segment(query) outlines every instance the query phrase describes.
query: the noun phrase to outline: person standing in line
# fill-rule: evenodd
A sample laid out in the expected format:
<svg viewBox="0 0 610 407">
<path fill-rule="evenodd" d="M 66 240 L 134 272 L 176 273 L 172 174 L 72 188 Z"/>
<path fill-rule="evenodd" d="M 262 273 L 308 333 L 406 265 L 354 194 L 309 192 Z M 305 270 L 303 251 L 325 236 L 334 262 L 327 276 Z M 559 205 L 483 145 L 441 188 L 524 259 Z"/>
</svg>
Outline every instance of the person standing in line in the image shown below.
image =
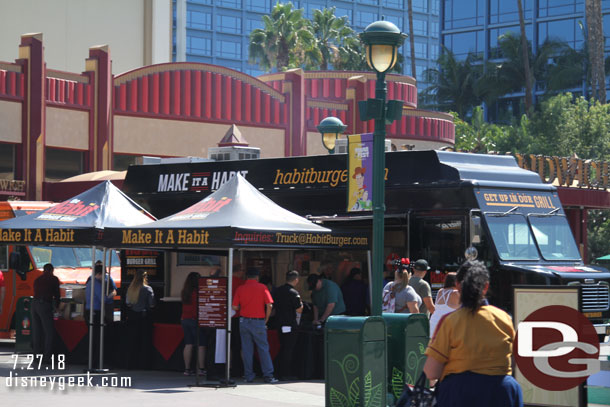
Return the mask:
<svg viewBox="0 0 610 407">
<path fill-rule="evenodd" d="M 432 292 L 429 283 L 423 279 L 430 268 L 427 261 L 423 259 L 419 259 L 414 263 L 413 270 L 413 274 L 409 280 L 409 286 L 413 287 L 418 295 L 420 296 L 423 302 L 420 308 L 420 312 L 426 314 L 428 317 L 435 312 L 435 306 L 432 297 Z"/>
<path fill-rule="evenodd" d="M 113 315 L 112 308 L 117 291 L 115 283 L 110 275 L 105 275 L 102 262 L 97 260 L 94 267 L 93 292 L 94 296 L 93 301 L 93 326 L 89 326 L 89 334 L 93 336 L 93 366 L 97 365 L 99 357 L 99 351 L 100 331 L 102 321 L 109 328 L 104 333 L 104 344 L 107 348 L 108 340 L 113 334 L 111 324 L 113 321 Z M 91 308 L 91 298 L 92 282 L 90 276 L 86 282 L 85 295 L 85 317 L 87 322 L 89 322 L 89 316 Z M 101 300 L 103 296 L 104 300 L 104 321 L 101 320 Z M 106 293 L 102 296 L 102 278 L 105 278 L 105 285 Z"/>
<path fill-rule="evenodd" d="M 455 311 L 444 316 L 440 321 L 425 353 L 427 357 L 423 370 L 430 382 L 440 379 L 437 389 L 437 407 L 467 406 L 476 407 L 523 407 L 523 398 L 520 386 L 512 376 L 512 352 L 515 334 L 512 318 L 505 311 L 489 305 L 485 297 L 489 287 L 489 272 L 481 261 L 466 261 L 457 272 L 457 287 L 460 293 L 462 307 Z"/>
<path fill-rule="evenodd" d="M 199 329 L 199 340 L 197 344 L 197 366 L 199 370 L 199 375 L 206 376 L 205 365 L 205 346 L 207 339 L 203 327 L 198 327 L 198 297 L 199 281 L 200 275 L 196 272 L 192 272 L 188 274 L 181 291 L 182 308 L 181 323 L 184 333 L 184 345 L 183 355 L 185 367 L 184 376 L 194 375 L 194 370 L 190 369 L 191 362 L 194 346 L 197 341 L 197 332 Z"/>
<path fill-rule="evenodd" d="M 456 272 L 450 272 L 445 275 L 444 287 L 437 292 L 435 304 L 435 311 L 430 320 L 430 337 L 433 337 L 436 327 L 443 316 L 456 310 L 460 305 L 460 295 L 456 285 Z"/>
<path fill-rule="evenodd" d="M 395 270 L 395 276 L 394 281 L 387 283 L 383 290 L 383 297 L 382 308 L 384 312 L 397 313 L 420 313 L 419 308 L 422 304 L 422 300 L 412 287 L 408 285 L 409 281 L 409 271 L 406 269 L 400 267 Z"/>
<path fill-rule="evenodd" d="M 312 291 L 311 296 L 313 307 L 313 325 L 318 325 L 326 322 L 327 318 L 332 315 L 340 315 L 344 314 L 346 309 L 342 293 L 338 285 L 332 281 L 324 278 L 316 274 L 310 274 L 307 279 L 308 287 Z"/>
<path fill-rule="evenodd" d="M 270 317 L 273 305 L 273 300 L 269 291 L 265 285 L 258 282 L 259 272 L 257 268 L 249 268 L 246 272 L 247 282 L 237 289 L 232 305 L 233 310 L 240 312 L 240 330 L 245 377 L 246 382 L 252 383 L 255 377 L 253 367 L 254 346 L 256 345 L 260 361 L 265 383 L 274 384 L 279 381 L 273 376 L 274 371 L 268 343 L 266 325 Z"/>
<path fill-rule="evenodd" d="M 366 313 L 368 294 L 368 287 L 362 280 L 362 272 L 360 268 L 355 267 L 350 270 L 349 275 L 341 287 L 343 297 L 346 308 L 345 314 L 352 316 L 362 316 Z"/>
<path fill-rule="evenodd" d="M 60 297 L 59 279 L 53 274 L 54 268 L 52 264 L 48 263 L 43 266 L 43 274 L 36 279 L 33 284 L 34 292 L 34 297 L 32 303 L 33 350 L 36 355 L 43 355 L 42 363 L 50 363 L 53 347 L 53 341 L 55 332 L 53 318 L 54 311 L 58 308 Z"/>
<path fill-rule="evenodd" d="M 297 314 L 302 313 L 303 307 L 299 292 L 295 289 L 300 279 L 298 271 L 293 270 L 286 273 L 286 284 L 276 289 L 273 294 L 275 317 L 280 345 L 279 353 L 276 358 L 276 363 L 278 376 L 278 380 L 284 380 L 288 377 L 296 343 L 297 336 L 295 331 L 297 327 Z"/>
<path fill-rule="evenodd" d="M 148 284 L 147 274 L 145 270 L 137 270 L 126 294 L 127 315 L 126 320 L 127 324 L 128 342 L 127 368 L 148 368 L 152 355 L 152 339 L 153 329 L 151 314 L 151 310 L 154 305 L 154 293 L 152 289 Z"/>
<path fill-rule="evenodd" d="M 5 296 L 5 288 L 4 279 L 2 271 L 0 271 L 0 314 L 2 314 L 3 304 Z"/>
</svg>

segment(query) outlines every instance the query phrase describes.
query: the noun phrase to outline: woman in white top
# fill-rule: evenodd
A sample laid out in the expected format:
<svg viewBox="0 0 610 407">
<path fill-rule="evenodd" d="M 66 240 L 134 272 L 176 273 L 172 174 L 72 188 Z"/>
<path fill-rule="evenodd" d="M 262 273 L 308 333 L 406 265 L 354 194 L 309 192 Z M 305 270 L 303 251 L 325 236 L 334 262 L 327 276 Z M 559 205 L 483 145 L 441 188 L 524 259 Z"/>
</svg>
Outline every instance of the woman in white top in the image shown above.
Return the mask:
<svg viewBox="0 0 610 407">
<path fill-rule="evenodd" d="M 389 282 L 383 289 L 383 312 L 400 313 L 419 313 L 419 306 L 421 305 L 422 301 L 420 297 L 411 286 L 408 286 L 409 274 L 406 269 L 399 268 L 395 272 L 395 278 L 393 282 Z"/>
<path fill-rule="evenodd" d="M 443 316 L 452 312 L 460 306 L 460 295 L 456 287 L 456 272 L 449 272 L 445 278 L 444 287 L 437 292 L 435 303 L 435 310 L 430 319 L 430 337 L 433 337 L 434 333 L 439 321 Z"/>
</svg>

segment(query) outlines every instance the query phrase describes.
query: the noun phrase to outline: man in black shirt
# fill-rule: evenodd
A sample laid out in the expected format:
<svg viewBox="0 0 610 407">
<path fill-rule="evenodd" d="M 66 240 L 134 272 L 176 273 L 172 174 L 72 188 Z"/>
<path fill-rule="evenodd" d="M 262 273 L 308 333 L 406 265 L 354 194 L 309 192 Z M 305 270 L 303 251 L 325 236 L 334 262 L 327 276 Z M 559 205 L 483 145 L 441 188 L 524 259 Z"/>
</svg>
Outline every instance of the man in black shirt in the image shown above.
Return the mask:
<svg viewBox="0 0 610 407">
<path fill-rule="evenodd" d="M 275 315 L 275 322 L 277 327 L 280 344 L 280 350 L 276 360 L 277 369 L 276 370 L 279 380 L 286 379 L 289 374 L 294 349 L 296 342 L 297 336 L 295 331 L 298 324 L 297 319 L 297 312 L 299 316 L 302 311 L 303 307 L 299 293 L 295 288 L 299 280 L 299 273 L 296 271 L 290 271 L 286 273 L 286 284 L 275 289 L 273 294 Z"/>
<path fill-rule="evenodd" d="M 53 340 L 55 332 L 53 318 L 53 312 L 57 309 L 60 299 L 59 279 L 53 275 L 54 268 L 52 264 L 48 263 L 43 266 L 43 274 L 36 279 L 33 284 L 34 292 L 34 298 L 32 302 L 32 319 L 33 341 L 34 354 L 43 354 L 43 363 L 49 363 L 53 347 Z"/>
</svg>

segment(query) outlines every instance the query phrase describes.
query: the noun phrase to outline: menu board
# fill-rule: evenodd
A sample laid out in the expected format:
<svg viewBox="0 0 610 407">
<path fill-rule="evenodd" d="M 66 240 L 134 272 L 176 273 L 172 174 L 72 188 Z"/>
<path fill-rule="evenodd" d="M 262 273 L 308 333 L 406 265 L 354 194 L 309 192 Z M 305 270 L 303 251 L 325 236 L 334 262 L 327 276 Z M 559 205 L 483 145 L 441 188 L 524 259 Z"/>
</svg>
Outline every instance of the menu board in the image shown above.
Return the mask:
<svg viewBox="0 0 610 407">
<path fill-rule="evenodd" d="M 199 280 L 198 314 L 199 326 L 204 327 L 220 328 L 227 329 L 227 277 L 201 277 Z"/>
</svg>

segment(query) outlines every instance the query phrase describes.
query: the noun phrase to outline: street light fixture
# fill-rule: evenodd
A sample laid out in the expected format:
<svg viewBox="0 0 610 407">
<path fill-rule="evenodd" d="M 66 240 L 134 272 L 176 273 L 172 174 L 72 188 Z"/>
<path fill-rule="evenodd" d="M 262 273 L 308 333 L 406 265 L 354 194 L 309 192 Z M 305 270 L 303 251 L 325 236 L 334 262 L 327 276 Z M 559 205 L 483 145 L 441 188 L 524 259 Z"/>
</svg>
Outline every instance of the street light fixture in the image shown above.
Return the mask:
<svg viewBox="0 0 610 407">
<path fill-rule="evenodd" d="M 338 136 L 344 132 L 347 126 L 343 124 L 341 120 L 335 117 L 328 117 L 323 119 L 317 127 L 318 130 L 321 134 L 322 138 L 322 142 L 324 146 L 329 152 L 329 154 L 334 154 L 335 147 Z"/>
<path fill-rule="evenodd" d="M 375 98 L 359 102 L 360 119 L 364 121 L 375 119 L 373 147 L 372 199 L 373 213 L 373 245 L 372 268 L 372 285 L 371 314 L 375 316 L 381 316 L 382 312 L 381 302 L 384 256 L 384 220 L 385 204 L 384 198 L 385 180 L 384 176 L 385 168 L 385 144 L 386 130 L 385 126 L 402 117 L 402 101 L 386 101 L 387 89 L 385 79 L 386 73 L 392 69 L 397 61 L 398 49 L 403 43 L 407 35 L 401 32 L 399 28 L 391 22 L 382 20 L 371 23 L 360 35 L 360 39 L 365 46 L 367 63 L 377 74 L 375 93 Z"/>
</svg>

